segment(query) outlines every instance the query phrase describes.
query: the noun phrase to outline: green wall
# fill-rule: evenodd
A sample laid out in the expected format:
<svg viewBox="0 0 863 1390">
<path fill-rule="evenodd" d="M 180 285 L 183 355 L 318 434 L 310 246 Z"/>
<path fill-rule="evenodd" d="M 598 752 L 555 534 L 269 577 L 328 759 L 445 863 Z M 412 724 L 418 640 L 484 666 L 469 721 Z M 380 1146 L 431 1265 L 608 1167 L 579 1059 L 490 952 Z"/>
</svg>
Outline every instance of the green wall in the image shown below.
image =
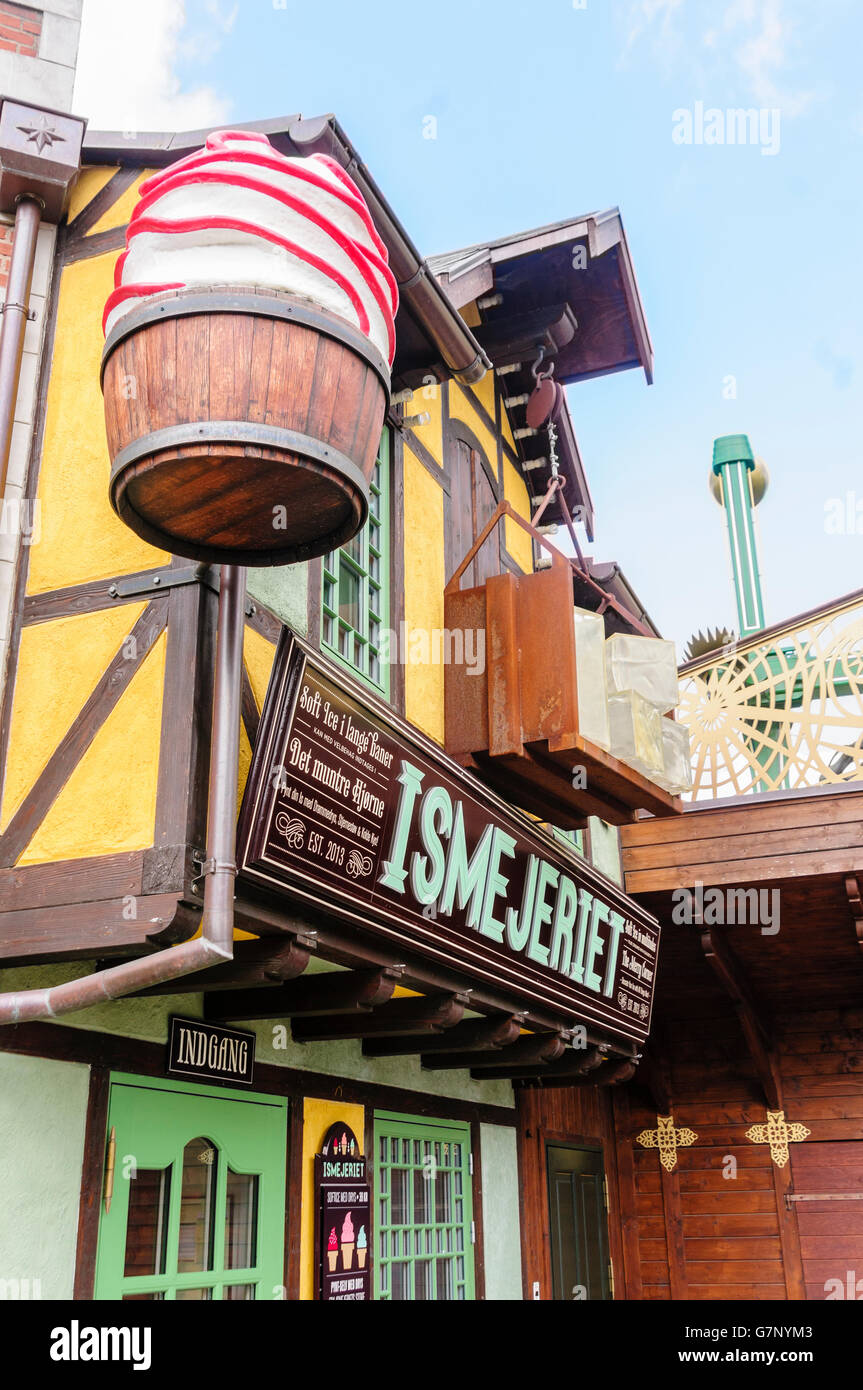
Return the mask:
<svg viewBox="0 0 863 1390">
<path fill-rule="evenodd" d="M 89 1073 L 88 1066 L 0 1052 L 0 1192 L 3 1196 L 0 1223 L 0 1280 L 6 1281 L 0 1288 L 7 1298 L 16 1297 L 13 1280 L 28 1280 L 31 1298 L 34 1280 L 39 1280 L 42 1299 L 66 1299 L 72 1297 Z"/>
</svg>

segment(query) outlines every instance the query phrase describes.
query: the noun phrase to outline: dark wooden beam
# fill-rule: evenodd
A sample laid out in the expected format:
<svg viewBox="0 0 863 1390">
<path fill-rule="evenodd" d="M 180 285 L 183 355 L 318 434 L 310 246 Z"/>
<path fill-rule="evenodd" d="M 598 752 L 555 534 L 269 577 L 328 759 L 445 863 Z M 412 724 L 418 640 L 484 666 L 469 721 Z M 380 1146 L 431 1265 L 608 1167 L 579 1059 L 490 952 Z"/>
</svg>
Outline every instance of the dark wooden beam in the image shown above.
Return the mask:
<svg viewBox="0 0 863 1390">
<path fill-rule="evenodd" d="M 345 1014 L 322 1017 L 296 1018 L 292 1020 L 292 1031 L 295 1042 L 362 1038 L 375 1035 L 434 1032 L 451 1027 L 460 1022 L 469 999 L 468 994 L 442 994 L 397 999 L 384 1004 L 372 1013 Z"/>
<path fill-rule="evenodd" d="M 738 1016 L 746 1044 L 769 1108 L 773 1110 L 783 1109 L 782 1088 L 777 1060 L 768 1029 L 756 1007 L 740 964 L 726 938 L 716 928 L 703 926 L 700 931 L 702 951 L 730 999 Z"/>
<path fill-rule="evenodd" d="M 562 1058 L 566 1050 L 566 1042 L 561 1034 L 519 1036 L 508 1045 L 484 1054 L 469 1050 L 450 1053 L 423 1052 L 421 1059 L 422 1066 L 427 1069 L 442 1069 L 471 1068 L 476 1076 L 491 1068 L 534 1066 L 539 1068 Z"/>
<path fill-rule="evenodd" d="M 655 1048 L 645 1051 L 638 1067 L 637 1080 L 645 1086 L 651 1098 L 656 1113 L 664 1116 L 672 1113 L 672 1105 L 671 1090 L 667 1067 L 661 1062 Z M 651 1041 L 655 1040 L 653 1034 Z"/>
<path fill-rule="evenodd" d="M 592 1047 L 583 1052 L 567 1048 L 564 1055 L 557 1060 L 544 1064 L 517 1065 L 513 1064 L 476 1067 L 471 1061 L 471 1076 L 475 1079 L 531 1079 L 540 1077 L 573 1081 L 590 1073 L 600 1066 L 605 1059 L 606 1052 L 598 1047 Z"/>
<path fill-rule="evenodd" d="M 619 1085 L 632 1078 L 636 1069 L 635 1062 L 621 1061 L 616 1063 L 606 1062 L 595 1071 L 571 1077 L 561 1076 L 546 1076 L 545 1072 L 540 1072 L 533 1078 L 520 1082 L 515 1079 L 514 1084 L 528 1085 L 544 1089 L 577 1087 L 613 1087 Z M 476 1071 L 477 1078 L 482 1078 L 487 1072 Z"/>
<path fill-rule="evenodd" d="M 137 916 L 129 920 L 129 897 L 92 902 L 65 904 L 6 912 L 0 916 L 0 962 L 4 967 L 29 964 L 137 955 L 191 936 L 196 923 L 179 908 L 176 894 L 137 897 L 135 901 Z"/>
<path fill-rule="evenodd" d="M 508 1015 L 502 1017 L 463 1021 L 439 1035 L 431 1037 L 411 1035 L 368 1039 L 363 1042 L 364 1055 L 375 1057 L 423 1054 L 462 1050 L 477 1053 L 484 1051 L 495 1051 L 516 1040 L 520 1033 L 523 1015 Z"/>
<path fill-rule="evenodd" d="M 254 941 L 235 942 L 233 960 L 176 980 L 167 981 L 138 992 L 130 997 L 145 997 L 208 991 L 234 990 L 238 986 L 250 989 L 258 989 L 293 979 L 303 973 L 310 958 L 310 948 L 293 940 L 276 944 L 267 938 Z"/>
<path fill-rule="evenodd" d="M 856 934 L 858 944 L 863 951 L 863 892 L 861 892 L 861 884 L 863 884 L 863 873 L 855 875 L 850 875 L 845 877 L 845 888 Z"/>
<path fill-rule="evenodd" d="M 205 1002 L 206 1017 L 212 1021 L 239 1019 L 246 1020 L 340 1014 L 351 1010 L 368 1012 L 374 1007 L 390 1000 L 402 973 L 400 966 L 380 969 L 328 972 L 290 981 L 265 992 L 240 990 L 228 992 Z"/>
</svg>

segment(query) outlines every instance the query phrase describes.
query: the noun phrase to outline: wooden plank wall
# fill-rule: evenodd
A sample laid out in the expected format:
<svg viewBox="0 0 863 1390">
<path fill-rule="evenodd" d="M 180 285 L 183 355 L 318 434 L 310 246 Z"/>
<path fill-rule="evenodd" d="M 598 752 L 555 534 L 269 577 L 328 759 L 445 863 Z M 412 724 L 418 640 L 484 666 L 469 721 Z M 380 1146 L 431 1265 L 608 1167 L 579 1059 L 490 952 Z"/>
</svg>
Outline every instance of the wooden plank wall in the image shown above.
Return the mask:
<svg viewBox="0 0 863 1390">
<path fill-rule="evenodd" d="M 601 1087 L 526 1088 L 516 1091 L 518 1125 L 519 1175 L 522 1218 L 523 1282 L 525 1299 L 532 1299 L 534 1281 L 539 1282 L 541 1299 L 552 1299 L 547 1178 L 545 1147 L 546 1143 L 560 1143 L 586 1147 L 602 1146 L 609 1201 L 609 1244 L 615 1284 L 615 1297 L 624 1298 L 623 1253 L 616 1149 L 610 1092 Z"/>
<path fill-rule="evenodd" d="M 745 1131 L 765 1119 L 766 1106 L 734 1020 L 712 1020 L 706 1032 L 691 1022 L 666 1027 L 675 1126 L 693 1128 L 699 1137 L 692 1147 L 678 1149 L 678 1166 L 671 1175 L 663 1174 L 656 1149 L 644 1149 L 634 1141 L 639 1131 L 656 1127 L 656 1110 L 643 1086 L 632 1084 L 614 1102 L 618 1154 L 632 1149 L 632 1179 L 619 1159 L 621 1224 L 638 1253 L 641 1294 L 627 1268 L 627 1297 L 705 1300 L 825 1298 L 827 1278 L 844 1278 L 851 1268 L 863 1279 L 863 1203 L 819 1204 L 817 1211 L 784 1202 L 790 1178 L 796 1178 L 798 1190 L 863 1190 L 863 1013 L 863 1009 L 824 1011 L 780 1020 L 775 1028 L 788 1122 L 801 1121 L 812 1131 L 803 1146 L 793 1144 L 791 1169 L 776 1169 L 766 1145 L 751 1144 Z"/>
<path fill-rule="evenodd" d="M 668 819 L 645 819 L 621 829 L 622 859 L 628 892 L 636 895 L 672 891 L 681 885 L 733 883 L 774 883 L 781 879 L 855 873 L 860 863 L 861 829 L 863 825 L 863 794 L 858 783 L 848 783 L 808 792 L 710 802 Z"/>
</svg>

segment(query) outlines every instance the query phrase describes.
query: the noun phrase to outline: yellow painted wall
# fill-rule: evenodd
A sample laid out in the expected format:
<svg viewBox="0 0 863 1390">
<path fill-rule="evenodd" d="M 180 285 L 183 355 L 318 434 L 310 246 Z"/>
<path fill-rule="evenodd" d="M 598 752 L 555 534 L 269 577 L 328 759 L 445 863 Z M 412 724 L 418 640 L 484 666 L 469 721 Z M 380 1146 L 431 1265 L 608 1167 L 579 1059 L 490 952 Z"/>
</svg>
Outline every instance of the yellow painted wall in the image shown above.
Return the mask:
<svg viewBox="0 0 863 1390">
<path fill-rule="evenodd" d="M 442 420 L 442 392 L 440 386 L 430 384 L 414 391 L 412 398 L 405 406 L 405 415 L 409 417 L 427 414 L 431 417 L 429 422 L 423 425 L 415 424 L 410 427 L 417 439 L 428 451 L 437 463 L 441 464 L 443 455 Z"/>
<path fill-rule="evenodd" d="M 72 773 L 20 859 L 22 865 L 145 848 L 153 844 L 154 838 L 162 696 L 167 635 L 162 633 Z"/>
<path fill-rule="evenodd" d="M 31 549 L 27 591 L 32 594 L 166 564 L 170 556 L 138 539 L 114 514 L 108 500 L 110 462 L 105 436 L 99 369 L 102 346 L 101 313 L 112 286 L 116 252 L 72 263 L 64 270 L 60 287 L 53 366 L 49 386 L 38 494 L 41 501 L 41 541 Z"/>
<path fill-rule="evenodd" d="M 119 166 L 93 166 L 82 169 L 70 193 L 66 222 L 71 223 L 115 175 Z"/>
<path fill-rule="evenodd" d="M 2 826 L 3 830 L 81 710 L 142 613 L 146 605 L 138 603 L 25 627 L 22 631 L 14 687 L 12 715 L 2 805 Z"/>
<path fill-rule="evenodd" d="M 92 235 L 118 227 L 124 226 L 130 221 L 137 202 L 140 185 L 155 171 L 150 169 L 143 171 L 128 188 L 106 211 L 89 230 L 88 235 Z"/>
<path fill-rule="evenodd" d="M 443 591 L 445 583 L 443 490 L 406 445 L 404 455 L 405 619 L 408 635 L 414 627 L 429 632 L 444 627 Z M 408 660 L 405 666 L 405 706 L 407 719 L 442 744 L 444 740 L 444 700 L 443 683 L 444 669 L 442 665 L 412 663 Z"/>
<path fill-rule="evenodd" d="M 528 490 L 520 473 L 508 459 L 504 456 L 503 467 L 504 495 L 516 511 L 526 519 L 530 518 L 530 504 Z M 530 536 L 509 518 L 505 518 L 505 540 L 508 551 L 525 572 L 533 572 L 533 551 Z"/>
<path fill-rule="evenodd" d="M 274 644 L 264 637 L 254 629 L 247 625 L 244 634 L 244 661 L 258 710 L 262 710 L 276 649 Z"/>
<path fill-rule="evenodd" d="M 451 419 L 460 420 L 471 429 L 479 441 L 493 472 L 497 471 L 497 442 L 495 434 L 488 427 L 474 405 L 469 391 L 452 381 L 449 391 L 449 411 Z M 490 415 L 494 419 L 494 401 L 492 395 Z M 494 390 L 493 379 L 490 387 Z"/>
<path fill-rule="evenodd" d="M 337 1103 L 306 1097 L 303 1102 L 302 1195 L 302 1226 L 301 1237 L 300 1298 L 307 1301 L 314 1298 L 315 1279 L 314 1256 L 316 1208 L 314 1197 L 314 1157 L 319 1152 L 328 1128 L 339 1120 L 352 1129 L 363 1153 L 365 1110 L 362 1105 Z"/>
</svg>

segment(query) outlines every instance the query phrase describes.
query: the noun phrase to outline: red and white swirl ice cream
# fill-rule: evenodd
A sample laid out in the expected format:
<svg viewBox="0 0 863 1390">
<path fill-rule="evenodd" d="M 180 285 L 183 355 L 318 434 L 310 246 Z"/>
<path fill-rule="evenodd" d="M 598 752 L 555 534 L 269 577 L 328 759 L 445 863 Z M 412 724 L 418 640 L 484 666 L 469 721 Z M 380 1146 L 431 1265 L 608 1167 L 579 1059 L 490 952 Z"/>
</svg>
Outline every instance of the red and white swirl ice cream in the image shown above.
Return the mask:
<svg viewBox="0 0 863 1390">
<path fill-rule="evenodd" d="M 143 298 L 173 289 L 254 286 L 299 296 L 357 326 L 391 365 L 395 346 L 394 318 L 398 302 L 397 286 L 387 263 L 387 253 L 358 188 L 340 166 L 325 154 L 293 159 L 276 151 L 264 134 L 241 131 L 211 133 L 204 147 L 145 180 L 126 235 L 126 248 L 115 268 L 115 288 L 106 303 L 103 324 L 106 333 Z"/>
</svg>

